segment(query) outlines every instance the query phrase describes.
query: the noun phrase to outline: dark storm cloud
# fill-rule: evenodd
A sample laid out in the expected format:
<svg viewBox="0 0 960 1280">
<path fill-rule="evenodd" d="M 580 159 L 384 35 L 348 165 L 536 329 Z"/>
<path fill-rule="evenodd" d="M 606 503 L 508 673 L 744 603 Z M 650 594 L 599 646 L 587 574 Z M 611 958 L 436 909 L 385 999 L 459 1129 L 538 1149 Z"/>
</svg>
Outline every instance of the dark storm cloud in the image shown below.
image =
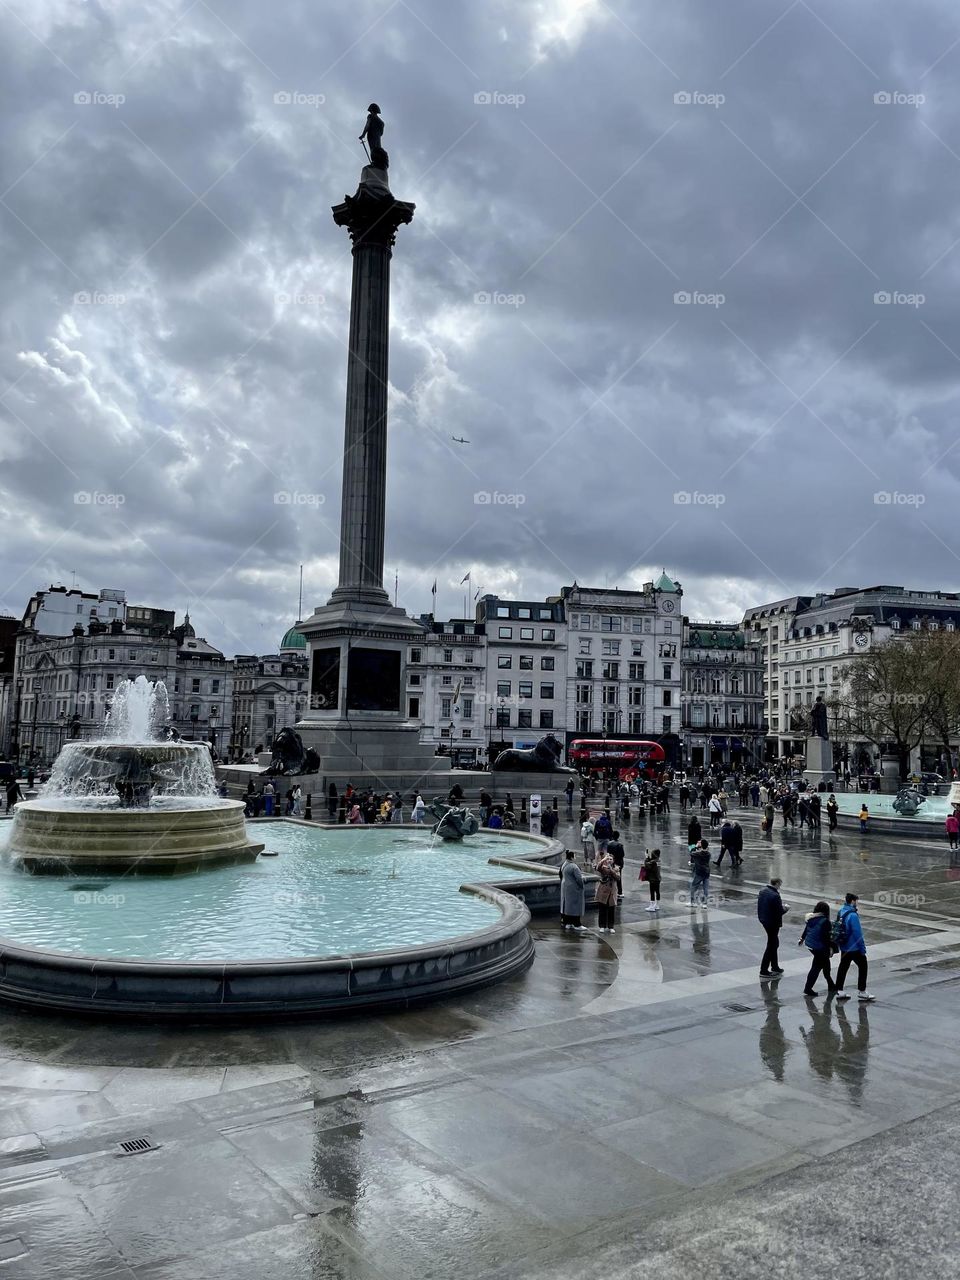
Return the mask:
<svg viewBox="0 0 960 1280">
<path fill-rule="evenodd" d="M 399 567 L 402 604 L 426 609 L 435 576 L 442 611 L 462 609 L 461 576 L 472 567 L 472 587 L 540 595 L 570 581 L 627 586 L 665 565 L 685 583 L 689 611 L 713 617 L 798 591 L 885 580 L 949 588 L 958 577 L 952 530 L 960 457 L 957 415 L 960 149 L 955 18 L 944 4 L 690 3 L 670 6 L 555 0 L 539 5 L 228 3 L 92 6 L 21 0 L 1 12 L 0 254 L 7 286 L 0 308 L 3 608 L 19 613 L 28 592 L 76 568 L 85 586 L 124 586 L 139 602 L 189 607 L 199 630 L 230 651 L 270 648 L 296 608 L 297 565 L 305 562 L 309 606 L 325 598 L 335 578 L 350 248 L 328 211 L 358 179 L 363 109 L 372 96 L 384 106 L 393 190 L 419 206 L 394 255 L 388 577 Z"/>
</svg>

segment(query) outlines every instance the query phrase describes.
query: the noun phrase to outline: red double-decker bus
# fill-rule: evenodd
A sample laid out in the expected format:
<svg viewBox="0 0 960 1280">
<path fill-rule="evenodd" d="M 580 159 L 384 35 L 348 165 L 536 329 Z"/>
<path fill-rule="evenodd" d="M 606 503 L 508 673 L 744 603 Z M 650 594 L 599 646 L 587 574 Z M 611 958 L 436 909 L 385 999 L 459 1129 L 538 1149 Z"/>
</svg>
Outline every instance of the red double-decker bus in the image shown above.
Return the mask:
<svg viewBox="0 0 960 1280">
<path fill-rule="evenodd" d="M 663 770 L 666 758 L 665 750 L 658 742 L 650 741 L 607 738 L 578 738 L 571 742 L 567 753 L 569 762 L 580 771 L 598 771 L 617 769 L 622 777 L 632 777 L 642 773 L 652 779 Z"/>
</svg>

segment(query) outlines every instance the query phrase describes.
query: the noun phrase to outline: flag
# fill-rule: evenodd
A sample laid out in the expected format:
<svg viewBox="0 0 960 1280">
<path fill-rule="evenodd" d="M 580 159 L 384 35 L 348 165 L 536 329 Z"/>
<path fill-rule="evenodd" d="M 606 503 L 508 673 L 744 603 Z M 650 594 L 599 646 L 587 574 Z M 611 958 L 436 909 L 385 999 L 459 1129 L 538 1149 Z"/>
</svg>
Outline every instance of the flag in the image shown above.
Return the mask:
<svg viewBox="0 0 960 1280">
<path fill-rule="evenodd" d="M 469 570 L 468 572 L 461 580 L 460 585 L 462 585 L 470 580 L 471 574 Z"/>
<path fill-rule="evenodd" d="M 475 603 L 478 598 L 483 587 L 478 587 L 475 593 L 473 598 Z"/>
<path fill-rule="evenodd" d="M 436 596 L 437 590 L 437 580 L 435 579 L 430 593 L 434 596 Z"/>
</svg>

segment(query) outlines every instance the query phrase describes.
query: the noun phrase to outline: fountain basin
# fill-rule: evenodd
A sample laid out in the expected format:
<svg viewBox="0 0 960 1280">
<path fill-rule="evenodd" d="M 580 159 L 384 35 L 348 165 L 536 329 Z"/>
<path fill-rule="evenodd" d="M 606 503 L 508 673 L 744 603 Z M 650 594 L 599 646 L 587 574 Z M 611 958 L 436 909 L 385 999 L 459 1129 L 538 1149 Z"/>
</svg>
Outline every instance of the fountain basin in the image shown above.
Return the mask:
<svg viewBox="0 0 960 1280">
<path fill-rule="evenodd" d="M 174 801 L 158 807 L 119 808 L 116 803 L 89 804 L 36 800 L 18 804 L 8 848 L 12 860 L 31 872 L 74 875 L 98 871 L 142 871 L 174 873 L 196 870 L 199 866 L 254 860 L 265 846 L 249 840 L 245 826 L 243 802 L 226 800 L 208 801 L 204 805 L 178 806 Z"/>
<path fill-rule="evenodd" d="M 560 847 L 540 837 L 484 835 L 474 849 L 435 842 L 424 828 L 326 828 L 282 818 L 255 824 L 278 858 L 200 870 L 192 876 L 89 877 L 80 882 L 26 875 L 6 857 L 0 857 L 0 1001 L 69 1012 L 200 1021 L 333 1013 L 408 1005 L 493 983 L 522 972 L 534 959 L 526 896 L 558 889 L 556 867 L 541 868 L 538 860 L 555 857 Z"/>
</svg>

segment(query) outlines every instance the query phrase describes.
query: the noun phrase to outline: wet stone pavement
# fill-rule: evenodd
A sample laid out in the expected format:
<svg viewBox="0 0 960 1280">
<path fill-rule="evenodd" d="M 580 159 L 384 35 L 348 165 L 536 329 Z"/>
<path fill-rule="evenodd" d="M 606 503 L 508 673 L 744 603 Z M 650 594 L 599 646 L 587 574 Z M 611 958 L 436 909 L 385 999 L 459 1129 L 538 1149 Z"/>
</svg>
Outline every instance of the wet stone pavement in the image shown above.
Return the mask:
<svg viewBox="0 0 960 1280">
<path fill-rule="evenodd" d="M 678 814 L 628 829 L 625 898 L 614 935 L 563 933 L 553 920 L 535 922 L 536 962 L 524 977 L 458 1000 L 367 1019 L 208 1029 L 98 1024 L 0 1011 L 0 1277 L 84 1280 L 361 1280 L 625 1276 L 809 1276 L 811 1255 L 842 1276 L 960 1275 L 955 1204 L 960 1162 L 960 869 L 936 835 L 918 841 L 776 830 L 763 838 L 756 811 L 747 810 L 745 866 L 712 875 L 709 909 L 689 910 L 685 819 Z M 834 904 L 846 889 L 859 891 L 876 1004 L 803 998 L 807 953 L 795 945 L 804 912 L 822 895 Z M 756 892 L 775 872 L 792 907 L 780 941 L 784 979 L 760 983 Z M 645 845 L 664 850 L 663 911 L 652 919 L 637 871 Z M 118 1142 L 146 1136 L 157 1149 L 119 1158 Z"/>
</svg>

